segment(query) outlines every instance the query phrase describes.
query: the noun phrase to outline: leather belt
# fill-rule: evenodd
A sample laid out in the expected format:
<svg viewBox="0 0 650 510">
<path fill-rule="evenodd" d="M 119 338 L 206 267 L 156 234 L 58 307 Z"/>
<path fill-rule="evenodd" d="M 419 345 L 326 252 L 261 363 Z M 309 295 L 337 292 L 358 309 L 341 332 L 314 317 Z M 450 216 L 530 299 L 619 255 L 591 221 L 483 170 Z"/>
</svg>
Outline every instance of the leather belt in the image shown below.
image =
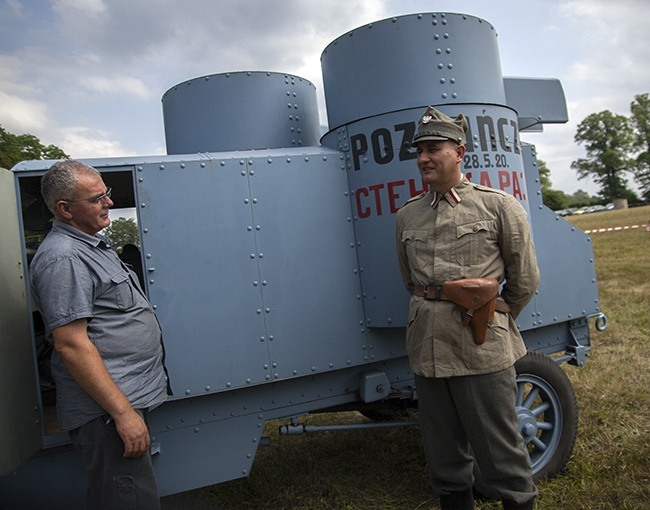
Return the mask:
<svg viewBox="0 0 650 510">
<path fill-rule="evenodd" d="M 435 285 L 421 286 L 415 285 L 413 288 L 412 294 L 419 297 L 422 297 L 427 300 L 442 301 L 453 301 L 443 293 L 441 285 Z M 511 310 L 510 308 L 500 295 L 495 298 L 495 310 L 505 313 L 509 313 Z"/>
</svg>

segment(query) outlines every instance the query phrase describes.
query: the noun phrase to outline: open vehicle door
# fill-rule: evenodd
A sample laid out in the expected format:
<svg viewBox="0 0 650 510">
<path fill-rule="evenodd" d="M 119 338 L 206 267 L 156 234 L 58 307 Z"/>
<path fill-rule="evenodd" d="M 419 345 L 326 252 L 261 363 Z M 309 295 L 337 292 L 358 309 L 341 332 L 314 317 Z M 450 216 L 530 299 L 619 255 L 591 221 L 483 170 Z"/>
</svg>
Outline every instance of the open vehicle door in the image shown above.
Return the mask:
<svg viewBox="0 0 650 510">
<path fill-rule="evenodd" d="M 42 448 L 42 434 L 40 420 L 38 388 L 29 319 L 27 275 L 21 240 L 16 186 L 12 172 L 0 168 L 0 453 L 0 476 L 8 474 Z"/>
</svg>

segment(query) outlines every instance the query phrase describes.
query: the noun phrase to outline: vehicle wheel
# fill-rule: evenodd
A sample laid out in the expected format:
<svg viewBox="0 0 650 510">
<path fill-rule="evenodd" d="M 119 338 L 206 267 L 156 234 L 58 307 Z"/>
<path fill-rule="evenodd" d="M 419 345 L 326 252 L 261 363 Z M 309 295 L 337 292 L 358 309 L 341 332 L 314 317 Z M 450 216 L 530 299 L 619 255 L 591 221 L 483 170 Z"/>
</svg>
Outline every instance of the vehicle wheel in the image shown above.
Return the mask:
<svg viewBox="0 0 650 510">
<path fill-rule="evenodd" d="M 577 434 L 578 408 L 574 390 L 564 370 L 550 357 L 535 351 L 529 351 L 526 355 L 515 364 L 518 391 L 516 407 L 519 420 L 519 428 L 529 452 L 534 480 L 538 481 L 545 478 L 552 478 L 561 472 L 570 457 Z"/>
</svg>

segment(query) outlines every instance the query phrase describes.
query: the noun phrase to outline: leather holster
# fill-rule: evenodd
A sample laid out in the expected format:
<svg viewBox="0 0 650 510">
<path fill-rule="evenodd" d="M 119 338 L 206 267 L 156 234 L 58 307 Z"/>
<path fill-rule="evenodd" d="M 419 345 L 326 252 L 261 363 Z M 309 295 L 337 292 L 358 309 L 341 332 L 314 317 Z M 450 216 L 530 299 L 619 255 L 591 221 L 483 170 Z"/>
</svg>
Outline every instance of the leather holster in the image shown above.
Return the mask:
<svg viewBox="0 0 650 510">
<path fill-rule="evenodd" d="M 442 294 L 450 301 L 454 303 L 461 312 L 464 327 L 469 325 L 472 331 L 474 341 L 478 346 L 485 342 L 488 323 L 493 322 L 496 300 L 499 290 L 499 285 L 497 280 L 493 278 L 471 278 L 443 282 L 441 290 Z"/>
</svg>

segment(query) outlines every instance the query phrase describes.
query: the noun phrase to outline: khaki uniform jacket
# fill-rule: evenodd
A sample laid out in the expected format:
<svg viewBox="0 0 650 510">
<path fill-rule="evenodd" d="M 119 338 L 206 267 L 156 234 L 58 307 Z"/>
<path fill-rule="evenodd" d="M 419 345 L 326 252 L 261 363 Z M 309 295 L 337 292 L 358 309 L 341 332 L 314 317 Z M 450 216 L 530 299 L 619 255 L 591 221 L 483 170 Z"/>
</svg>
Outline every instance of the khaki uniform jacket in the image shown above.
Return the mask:
<svg viewBox="0 0 650 510">
<path fill-rule="evenodd" d="M 471 183 L 464 177 L 459 184 L 442 197 L 432 193 L 425 193 L 408 201 L 397 213 L 396 228 L 397 254 L 401 275 L 410 293 L 415 285 L 439 285 L 448 280 L 491 276 L 503 284 L 501 295 L 511 309 L 511 313 L 495 312 L 495 320 L 489 325 L 485 343 L 479 346 L 474 343 L 470 327 L 463 327 L 460 311 L 450 301 L 434 301 L 411 295 L 406 343 L 411 368 L 416 374 L 426 377 L 447 377 L 491 373 L 508 368 L 527 351 L 514 320 L 532 297 L 538 286 L 540 277 L 525 210 L 514 197 L 504 192 Z"/>
</svg>

